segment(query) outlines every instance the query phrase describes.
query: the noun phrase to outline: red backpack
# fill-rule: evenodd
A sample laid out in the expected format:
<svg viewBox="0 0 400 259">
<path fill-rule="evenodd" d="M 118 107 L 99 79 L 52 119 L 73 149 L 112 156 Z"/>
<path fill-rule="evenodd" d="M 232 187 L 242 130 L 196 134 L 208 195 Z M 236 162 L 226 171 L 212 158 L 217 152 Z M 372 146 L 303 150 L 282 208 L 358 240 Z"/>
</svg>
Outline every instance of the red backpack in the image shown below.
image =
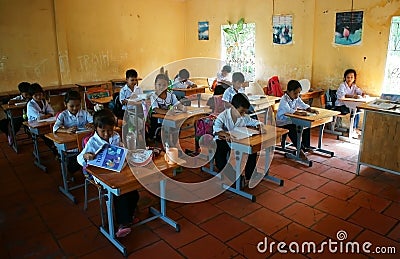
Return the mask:
<svg viewBox="0 0 400 259">
<path fill-rule="evenodd" d="M 268 86 L 266 87 L 264 87 L 264 93 L 267 95 L 275 96 L 280 97 L 284 94 L 278 78 L 278 76 L 272 76 L 268 81 Z"/>
</svg>

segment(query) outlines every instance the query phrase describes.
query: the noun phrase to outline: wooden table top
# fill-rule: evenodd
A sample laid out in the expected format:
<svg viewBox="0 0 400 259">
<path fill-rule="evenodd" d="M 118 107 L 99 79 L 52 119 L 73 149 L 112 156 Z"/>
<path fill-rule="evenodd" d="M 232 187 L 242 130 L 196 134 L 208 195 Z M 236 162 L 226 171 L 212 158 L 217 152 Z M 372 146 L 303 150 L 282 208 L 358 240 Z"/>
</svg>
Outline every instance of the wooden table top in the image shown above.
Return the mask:
<svg viewBox="0 0 400 259">
<path fill-rule="evenodd" d="M 276 138 L 280 138 L 283 134 L 290 132 L 286 129 L 277 127 L 269 125 L 265 125 L 266 131 L 266 133 L 262 134 L 254 135 L 248 138 L 241 139 L 237 140 L 238 139 L 233 139 L 232 142 L 233 142 L 253 147 L 263 144 L 267 142 L 274 141 L 270 144 L 275 144 L 275 140 Z"/>
<path fill-rule="evenodd" d="M 109 81 L 98 81 L 94 82 L 88 82 L 76 83 L 77 86 L 84 87 L 91 87 L 96 86 L 105 85 L 109 84 Z"/>
<path fill-rule="evenodd" d="M 357 107 L 361 109 L 380 112 L 391 114 L 399 115 L 400 113 L 400 105 L 397 105 L 395 108 L 391 109 L 384 109 L 376 107 L 371 106 L 366 103 L 363 103 L 357 106 Z"/>
<path fill-rule="evenodd" d="M 90 166 L 86 168 L 87 171 L 110 187 L 114 189 L 119 189 L 121 195 L 122 194 L 134 190 L 141 188 L 141 185 L 134 175 L 128 164 L 119 173 L 98 167 Z M 156 157 L 153 157 L 153 162 L 145 166 L 147 174 L 142 177 L 155 177 L 154 181 L 159 181 L 161 177 L 160 173 L 157 173 L 157 170 L 161 172 L 165 175 L 169 177 L 173 176 L 172 170 L 180 166 L 177 164 L 169 164 L 165 161 L 164 156 L 164 151 Z"/>
<path fill-rule="evenodd" d="M 300 96 L 302 100 L 307 100 L 312 98 L 316 98 L 320 96 L 324 93 L 324 90 L 322 89 L 319 90 L 311 91 L 310 92 L 302 93 Z"/>
<path fill-rule="evenodd" d="M 23 105 L 7 104 L 2 104 L 1 106 L 5 111 L 8 110 L 20 109 L 24 109 L 26 106 L 26 101 Z"/>
<path fill-rule="evenodd" d="M 264 95 L 261 95 L 262 97 L 258 99 L 254 100 L 251 100 L 251 97 L 249 97 L 251 105 L 259 105 L 267 103 L 274 104 L 282 98 L 280 97 Z"/>
<path fill-rule="evenodd" d="M 48 126 L 52 125 L 56 121 L 55 117 L 50 117 L 52 118 L 50 121 L 50 118 L 43 120 L 31 121 L 27 121 L 23 122 L 24 125 L 33 128 L 39 128 Z"/>
<path fill-rule="evenodd" d="M 113 97 L 112 96 L 108 96 L 106 97 L 96 98 L 90 99 L 92 102 L 100 104 L 105 104 L 110 103 L 113 99 Z"/>
<path fill-rule="evenodd" d="M 307 121 L 315 121 L 317 120 L 335 116 L 340 114 L 340 112 L 338 111 L 323 109 L 324 108 L 311 107 L 314 109 L 320 112 L 318 113 L 320 114 L 310 115 L 306 115 L 306 116 L 288 113 L 285 113 L 285 117 L 286 116 L 293 118 L 301 119 Z"/>
<path fill-rule="evenodd" d="M 79 87 L 75 84 L 67 84 L 63 85 L 59 85 L 47 86 L 43 87 L 44 92 L 45 91 L 54 90 L 60 90 L 72 88 L 76 88 Z"/>
<path fill-rule="evenodd" d="M 192 91 L 200 89 L 205 89 L 209 87 L 206 86 L 196 86 L 198 87 L 186 88 L 174 88 L 171 90 L 176 91 L 180 91 L 185 92 Z"/>
<path fill-rule="evenodd" d="M 59 143 L 57 144 L 62 144 L 66 143 L 75 142 L 77 141 L 77 135 L 74 133 L 54 133 L 53 132 L 45 134 L 46 137 L 54 142 Z"/>
<path fill-rule="evenodd" d="M 212 112 L 212 111 L 213 110 L 208 107 L 204 107 L 196 108 L 198 107 L 184 106 L 187 108 L 187 112 L 173 113 L 167 115 L 155 113 L 152 116 L 155 118 L 164 119 L 172 121 L 177 121 L 184 120 L 192 116 L 202 114 L 208 114 Z"/>
<path fill-rule="evenodd" d="M 343 101 L 344 102 L 352 102 L 363 103 L 367 103 L 375 100 L 378 97 L 373 97 L 357 98 L 348 98 L 344 97 L 346 98 L 340 98 L 339 100 Z"/>
</svg>

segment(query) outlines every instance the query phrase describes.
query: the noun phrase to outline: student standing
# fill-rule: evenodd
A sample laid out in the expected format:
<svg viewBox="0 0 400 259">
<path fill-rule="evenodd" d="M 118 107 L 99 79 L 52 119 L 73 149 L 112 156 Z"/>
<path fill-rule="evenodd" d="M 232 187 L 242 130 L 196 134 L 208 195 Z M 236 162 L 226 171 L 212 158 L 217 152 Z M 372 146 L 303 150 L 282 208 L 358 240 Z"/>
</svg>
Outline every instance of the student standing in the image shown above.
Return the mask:
<svg viewBox="0 0 400 259">
<path fill-rule="evenodd" d="M 276 124 L 278 126 L 289 130 L 289 137 L 294 145 L 297 145 L 297 134 L 296 125 L 292 123 L 292 119 L 284 114 L 288 113 L 302 115 L 307 115 L 305 111 L 318 114 L 317 110 L 313 109 L 307 104 L 302 101 L 300 97 L 300 93 L 302 89 L 301 84 L 296 80 L 290 80 L 287 85 L 287 89 L 280 101 L 277 113 Z M 301 146 L 301 155 L 304 159 L 306 156 L 304 152 L 308 151 L 310 147 L 310 129 L 308 128 L 303 130 Z"/>
<path fill-rule="evenodd" d="M 344 73 L 344 78 L 342 83 L 340 84 L 338 89 L 336 93 L 337 97 L 337 99 L 335 103 L 335 109 L 343 114 L 347 114 L 350 112 L 348 107 L 346 107 L 344 103 L 339 99 L 344 98 L 355 98 L 357 99 L 365 96 L 365 94 L 356 84 L 356 79 L 357 75 L 355 70 L 353 69 L 347 69 Z M 354 118 L 354 126 L 353 124 L 354 131 L 357 135 L 361 135 L 361 131 L 358 128 L 359 118 L 359 114 L 356 114 Z"/>
<path fill-rule="evenodd" d="M 94 125 L 95 131 L 94 135 L 90 138 L 77 158 L 78 163 L 82 166 L 86 166 L 86 161 L 95 159 L 95 152 L 106 144 L 121 146 L 120 135 L 114 131 L 114 126 L 117 124 L 113 113 L 110 110 L 104 109 L 94 113 Z M 140 220 L 134 216 L 139 198 L 139 194 L 137 190 L 136 190 L 117 196 L 114 195 L 114 205 L 116 220 L 118 225 L 118 229 L 116 233 L 116 237 L 123 237 L 127 235 L 131 232 L 130 225 L 136 223 Z"/>
</svg>

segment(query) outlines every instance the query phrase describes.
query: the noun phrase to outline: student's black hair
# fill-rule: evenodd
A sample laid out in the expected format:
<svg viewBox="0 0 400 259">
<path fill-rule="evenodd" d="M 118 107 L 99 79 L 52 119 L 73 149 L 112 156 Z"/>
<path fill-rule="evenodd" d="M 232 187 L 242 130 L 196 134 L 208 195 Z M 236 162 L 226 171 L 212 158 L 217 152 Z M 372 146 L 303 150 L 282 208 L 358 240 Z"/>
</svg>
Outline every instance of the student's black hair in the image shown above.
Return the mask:
<svg viewBox="0 0 400 259">
<path fill-rule="evenodd" d="M 250 105 L 250 103 L 246 95 L 242 93 L 238 93 L 234 95 L 232 99 L 231 103 L 237 110 L 240 107 L 242 107 L 246 109 L 249 109 Z"/>
<path fill-rule="evenodd" d="M 346 81 L 346 76 L 351 73 L 354 73 L 354 82 L 356 82 L 357 74 L 355 70 L 353 69 L 347 69 L 344 73 L 344 81 Z"/>
<path fill-rule="evenodd" d="M 230 65 L 225 65 L 224 67 L 223 65 L 222 71 L 225 71 L 229 73 L 233 70 L 232 69 Z"/>
<path fill-rule="evenodd" d="M 116 125 L 116 121 L 115 116 L 110 109 L 103 109 L 102 110 L 96 111 L 93 116 L 93 123 L 95 128 L 104 128 L 104 126 L 114 126 Z"/>
<path fill-rule="evenodd" d="M 181 79 L 188 79 L 190 76 L 189 71 L 186 69 L 181 69 L 178 74 Z"/>
<path fill-rule="evenodd" d="M 239 82 L 243 83 L 245 80 L 244 75 L 240 72 L 235 72 L 234 74 L 233 72 L 232 78 L 232 82 Z"/>
<path fill-rule="evenodd" d="M 18 84 L 18 89 L 20 93 L 28 93 L 29 91 L 29 89 L 31 85 L 29 82 L 22 82 Z"/>
<path fill-rule="evenodd" d="M 290 80 L 287 85 L 287 89 L 286 92 L 294 91 L 298 89 L 298 88 L 302 89 L 302 87 L 300 83 L 296 80 Z"/>
<path fill-rule="evenodd" d="M 41 93 L 39 92 L 43 93 L 44 92 L 43 89 L 40 84 L 36 83 L 34 83 L 30 85 L 29 90 L 30 95 L 32 96 L 36 93 Z"/>
<path fill-rule="evenodd" d="M 137 78 L 138 76 L 138 75 L 137 71 L 133 69 L 130 69 L 126 71 L 126 79 L 131 78 L 129 77 Z"/>
<path fill-rule="evenodd" d="M 224 93 L 226 89 L 221 85 L 217 85 L 214 90 L 213 96 L 214 95 L 220 95 L 224 94 Z"/>
<path fill-rule="evenodd" d="M 65 95 L 64 100 L 65 103 L 67 103 L 71 100 L 77 100 L 81 101 L 81 97 L 78 91 L 73 90 L 69 90 Z"/>
<path fill-rule="evenodd" d="M 166 80 L 169 84 L 169 79 L 167 75 L 165 74 L 158 74 L 155 79 L 155 84 L 157 81 L 158 80 Z"/>
</svg>

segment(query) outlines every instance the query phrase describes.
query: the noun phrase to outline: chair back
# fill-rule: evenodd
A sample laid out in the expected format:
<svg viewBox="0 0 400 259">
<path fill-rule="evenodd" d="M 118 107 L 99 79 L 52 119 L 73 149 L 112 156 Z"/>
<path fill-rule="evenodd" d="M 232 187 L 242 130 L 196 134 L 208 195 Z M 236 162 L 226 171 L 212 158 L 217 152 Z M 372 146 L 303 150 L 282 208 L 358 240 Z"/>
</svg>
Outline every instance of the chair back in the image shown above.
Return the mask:
<svg viewBox="0 0 400 259">
<path fill-rule="evenodd" d="M 91 137 L 93 136 L 94 132 L 92 131 L 90 132 L 84 131 L 76 134 L 77 144 L 79 152 L 81 152 L 90 138 Z"/>
<path fill-rule="evenodd" d="M 307 79 L 302 79 L 298 81 L 300 84 L 302 88 L 301 93 L 300 91 L 301 95 L 303 93 L 307 93 L 310 89 L 311 85 L 309 80 Z"/>
</svg>

